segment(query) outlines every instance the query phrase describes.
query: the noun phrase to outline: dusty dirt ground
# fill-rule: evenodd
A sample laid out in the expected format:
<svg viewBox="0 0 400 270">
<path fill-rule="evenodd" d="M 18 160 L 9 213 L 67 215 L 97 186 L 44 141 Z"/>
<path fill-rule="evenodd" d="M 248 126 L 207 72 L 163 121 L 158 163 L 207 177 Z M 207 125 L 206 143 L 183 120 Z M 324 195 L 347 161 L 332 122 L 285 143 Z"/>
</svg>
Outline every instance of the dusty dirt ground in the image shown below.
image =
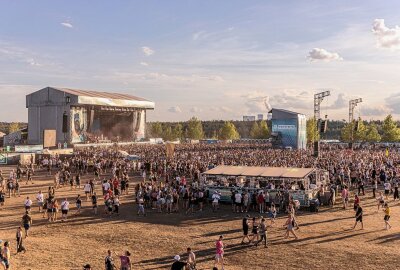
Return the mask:
<svg viewBox="0 0 400 270">
<path fill-rule="evenodd" d="M 24 242 L 27 253 L 15 255 L 15 233 L 23 214 L 23 202 L 27 195 L 35 199 L 38 190 L 46 191 L 53 179 L 38 171 L 34 178 L 34 184 L 21 185 L 21 197 L 6 199 L 6 204 L 0 211 L 0 239 L 11 240 L 12 254 L 11 269 L 25 270 L 30 269 L 82 269 L 83 264 L 90 263 L 95 270 L 104 268 L 104 258 L 108 249 L 121 253 L 127 249 L 131 251 L 135 269 L 169 269 L 174 255 L 179 254 L 183 255 L 189 245 L 197 255 L 198 269 L 212 269 L 215 250 L 215 241 L 219 235 L 224 234 L 226 270 L 253 269 L 324 269 L 337 267 L 351 269 L 399 269 L 400 226 L 399 222 L 400 212 L 399 202 L 390 201 L 392 208 L 391 222 L 394 227 L 390 230 L 384 230 L 383 211 L 377 212 L 376 201 L 368 194 L 360 198 L 364 209 L 364 230 L 350 230 L 354 221 L 354 210 L 343 211 L 338 203 L 333 209 L 324 208 L 318 213 L 300 212 L 298 219 L 301 226 L 298 232 L 299 240 L 283 239 L 284 230 L 282 226 L 285 220 L 281 214 L 274 227 L 268 231 L 269 248 L 240 245 L 242 214 L 231 213 L 230 206 L 223 206 L 220 212 L 214 214 L 210 209 L 187 216 L 183 214 L 161 214 L 149 211 L 147 217 L 137 217 L 132 195 L 122 196 L 119 216 L 108 218 L 103 215 L 94 216 L 89 202 L 83 202 L 83 212 L 79 216 L 70 215 L 68 222 L 48 223 L 38 212 L 37 207 L 33 208 L 33 224 L 30 236 Z M 83 191 L 71 191 L 68 186 L 56 191 L 56 198 L 60 200 L 65 197 L 69 197 L 72 208 L 70 212 L 75 213 L 74 199 L 78 192 L 83 196 Z M 99 199 L 99 214 L 103 211 L 102 201 Z M 83 177 L 83 183 L 92 176 Z M 2 167 L 4 173 L 11 168 Z M 100 186 L 96 192 L 100 194 Z"/>
</svg>

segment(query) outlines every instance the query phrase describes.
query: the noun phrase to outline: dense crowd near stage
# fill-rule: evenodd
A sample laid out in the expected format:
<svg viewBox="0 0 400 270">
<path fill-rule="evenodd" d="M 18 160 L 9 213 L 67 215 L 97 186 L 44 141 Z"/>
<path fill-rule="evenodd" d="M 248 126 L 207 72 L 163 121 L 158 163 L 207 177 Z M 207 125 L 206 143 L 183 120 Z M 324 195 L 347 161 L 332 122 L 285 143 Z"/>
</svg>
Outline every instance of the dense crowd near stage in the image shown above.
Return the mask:
<svg viewBox="0 0 400 270">
<path fill-rule="evenodd" d="M 359 222 L 363 226 L 363 213 L 359 196 L 350 199 L 350 191 L 360 195 L 370 190 L 377 199 L 377 205 L 385 210 L 385 226 L 389 230 L 390 208 L 388 202 L 389 195 L 395 200 L 399 199 L 398 184 L 398 166 L 400 162 L 400 152 L 394 147 L 387 148 L 367 147 L 352 150 L 332 145 L 322 147 L 319 158 L 314 158 L 312 150 L 293 150 L 273 149 L 266 145 L 256 144 L 175 144 L 173 157 L 167 158 L 165 145 L 143 144 L 125 146 L 78 148 L 73 155 L 65 157 L 44 155 L 28 165 L 19 165 L 13 170 L 6 174 L 0 170 L 0 208 L 6 206 L 8 198 L 19 196 L 23 188 L 32 182 L 36 173 L 43 170 L 55 183 L 46 190 L 42 190 L 28 196 L 21 201 L 21 212 L 22 226 L 16 229 L 16 252 L 26 252 L 23 243 L 31 231 L 32 223 L 31 211 L 40 211 L 48 222 L 63 222 L 67 223 L 72 209 L 79 215 L 84 200 L 90 202 L 94 215 L 101 215 L 118 218 L 119 210 L 123 205 L 123 196 L 133 196 L 137 207 L 135 214 L 145 217 L 148 213 L 189 214 L 207 209 L 219 212 L 219 194 L 209 194 L 205 186 L 201 185 L 203 172 L 220 165 L 316 168 L 326 170 L 329 174 L 330 183 L 320 187 L 321 192 L 330 191 L 333 197 L 339 198 L 345 209 L 352 201 L 355 213 L 355 227 Z M 278 199 L 270 197 L 265 193 L 257 193 L 253 194 L 239 193 L 232 194 L 232 211 L 239 213 L 238 217 L 243 218 L 243 234 L 242 243 L 258 245 L 268 246 L 267 236 L 268 226 L 274 226 L 276 214 L 287 215 L 285 238 L 300 237 L 296 231 L 299 225 L 296 220 L 297 205 L 283 190 Z M 113 269 L 117 265 L 124 270 L 133 269 L 129 251 L 118 255 L 118 263 L 116 255 L 109 251 L 104 260 L 105 270 Z M 171 258 L 172 269 L 196 269 L 196 252 L 189 247 L 184 261 L 179 255 Z M 224 269 L 224 249 L 222 234 L 215 242 L 215 269 Z M 9 240 L 2 243 L 0 262 L 4 269 L 11 269 L 12 263 Z M 76 191 L 76 198 L 73 200 L 56 196 L 59 189 L 70 189 Z M 129 161 L 122 151 L 139 157 Z M 81 180 L 86 175 L 94 175 L 87 181 Z M 259 217 L 258 213 L 266 213 L 266 217 Z M 104 210 L 97 210 L 101 204 Z M 89 263 L 84 269 L 91 269 Z"/>
</svg>

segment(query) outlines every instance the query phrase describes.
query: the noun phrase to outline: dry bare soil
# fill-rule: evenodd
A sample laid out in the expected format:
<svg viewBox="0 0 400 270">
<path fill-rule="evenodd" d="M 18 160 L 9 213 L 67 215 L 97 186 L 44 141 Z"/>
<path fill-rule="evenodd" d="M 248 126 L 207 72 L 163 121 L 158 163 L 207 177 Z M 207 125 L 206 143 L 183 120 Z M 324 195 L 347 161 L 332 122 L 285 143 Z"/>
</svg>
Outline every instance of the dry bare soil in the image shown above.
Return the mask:
<svg viewBox="0 0 400 270">
<path fill-rule="evenodd" d="M 280 216 L 275 225 L 268 231 L 269 248 L 240 245 L 241 235 L 241 220 L 243 214 L 232 213 L 229 206 L 223 206 L 220 212 L 214 214 L 210 209 L 187 216 L 183 213 L 173 214 L 158 213 L 149 211 L 147 217 L 138 217 L 132 195 L 122 196 L 121 215 L 108 218 L 103 215 L 102 201 L 99 202 L 99 216 L 94 216 L 89 202 L 84 202 L 82 214 L 74 216 L 75 208 L 71 209 L 72 214 L 67 222 L 48 223 L 33 207 L 33 226 L 31 230 L 31 236 L 24 241 L 27 253 L 15 255 L 15 233 L 23 214 L 23 202 L 27 195 L 34 199 L 39 189 L 45 192 L 53 180 L 42 172 L 35 174 L 34 184 L 21 185 L 21 197 L 6 199 L 6 205 L 0 211 L 0 239 L 11 240 L 12 252 L 11 269 L 25 270 L 30 269 L 82 269 L 83 264 L 90 263 L 94 269 L 104 269 L 104 258 L 108 249 L 121 253 L 127 249 L 131 251 L 135 269 L 169 269 L 174 255 L 181 254 L 183 258 L 187 247 L 192 247 L 198 257 L 198 269 L 212 269 L 215 250 L 215 241 L 221 234 L 225 236 L 225 247 L 226 270 L 253 269 L 332 269 L 336 267 L 351 269 L 400 269 L 399 262 L 400 226 L 399 222 L 400 212 L 399 203 L 389 200 L 392 207 L 392 230 L 384 230 L 383 211 L 377 211 L 376 201 L 368 194 L 360 199 L 364 209 L 365 230 L 350 230 L 354 221 L 354 210 L 343 211 L 338 204 L 333 209 L 323 208 L 316 215 L 305 211 L 299 213 L 298 220 L 301 226 L 298 232 L 299 240 L 283 239 L 285 216 Z M 71 191 L 68 186 L 56 191 L 56 197 L 60 200 L 66 197 L 70 199 L 71 205 L 78 193 L 83 194 L 82 190 Z M 88 175 L 83 178 L 82 184 L 92 176 Z M 3 172 L 9 171 L 10 167 L 3 167 Z"/>
</svg>

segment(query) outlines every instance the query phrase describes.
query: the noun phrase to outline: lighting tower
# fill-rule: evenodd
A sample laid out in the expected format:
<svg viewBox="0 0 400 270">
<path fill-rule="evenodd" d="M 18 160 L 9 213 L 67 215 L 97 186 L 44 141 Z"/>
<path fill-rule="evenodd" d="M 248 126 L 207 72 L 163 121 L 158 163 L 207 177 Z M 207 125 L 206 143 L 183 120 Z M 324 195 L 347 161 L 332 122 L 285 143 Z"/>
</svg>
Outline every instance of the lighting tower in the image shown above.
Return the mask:
<svg viewBox="0 0 400 270">
<path fill-rule="evenodd" d="M 320 106 L 324 98 L 330 96 L 330 90 L 326 90 L 328 91 L 321 92 L 314 95 L 314 118 L 316 122 L 316 126 L 314 130 L 314 138 L 317 138 L 319 131 L 320 114 Z M 319 142 L 318 140 L 313 142 L 314 146 L 314 156 L 317 157 L 319 156 Z"/>
<path fill-rule="evenodd" d="M 362 102 L 362 98 L 357 98 L 359 99 L 354 99 L 349 101 L 349 125 L 353 125 L 352 124 L 354 120 L 354 110 L 357 105 L 357 104 Z M 350 149 L 353 149 L 354 131 L 354 127 L 351 126 L 351 138 Z"/>
<path fill-rule="evenodd" d="M 357 98 L 359 99 L 354 99 L 349 101 L 349 123 L 351 124 L 353 122 L 354 118 L 354 110 L 357 105 L 357 104 L 362 102 L 362 98 Z"/>
</svg>

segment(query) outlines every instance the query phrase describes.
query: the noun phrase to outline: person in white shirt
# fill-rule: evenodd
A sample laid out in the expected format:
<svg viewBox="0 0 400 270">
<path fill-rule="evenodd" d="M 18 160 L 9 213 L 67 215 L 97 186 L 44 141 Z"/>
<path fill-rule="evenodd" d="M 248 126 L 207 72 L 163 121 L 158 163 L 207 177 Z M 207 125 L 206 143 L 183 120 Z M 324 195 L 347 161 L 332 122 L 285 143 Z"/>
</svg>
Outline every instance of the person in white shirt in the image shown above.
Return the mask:
<svg viewBox="0 0 400 270">
<path fill-rule="evenodd" d="M 61 204 L 62 217 L 62 221 L 68 220 L 67 219 L 67 217 L 69 209 L 69 202 L 67 198 L 65 198 L 63 202 Z"/>
<path fill-rule="evenodd" d="M 242 203 L 242 194 L 238 192 L 236 192 L 235 195 L 235 204 L 236 212 L 240 212 L 239 211 L 243 212 Z"/>
<path fill-rule="evenodd" d="M 102 184 L 103 188 L 103 195 L 105 195 L 108 191 L 110 189 L 110 185 L 109 182 L 106 181 Z"/>
<path fill-rule="evenodd" d="M 218 208 L 218 204 L 220 199 L 220 195 L 219 195 L 218 191 L 215 191 L 213 195 L 212 196 L 212 204 L 213 212 L 217 212 L 216 211 Z"/>
<path fill-rule="evenodd" d="M 391 188 L 391 185 L 389 181 L 386 181 L 384 184 L 384 188 L 386 200 L 388 200 L 388 196 L 390 192 Z"/>
<path fill-rule="evenodd" d="M 84 190 L 86 197 L 86 201 L 90 200 L 89 199 L 89 195 L 92 191 L 92 188 L 89 182 L 87 182 L 84 186 Z"/>
<path fill-rule="evenodd" d="M 39 211 L 41 214 L 43 206 L 44 202 L 44 197 L 42 192 L 40 190 L 36 197 L 37 202 Z"/>
<path fill-rule="evenodd" d="M 24 204 L 25 204 L 25 207 L 26 211 L 30 212 L 32 204 L 32 199 L 31 201 L 29 197 L 27 197 Z"/>
</svg>

